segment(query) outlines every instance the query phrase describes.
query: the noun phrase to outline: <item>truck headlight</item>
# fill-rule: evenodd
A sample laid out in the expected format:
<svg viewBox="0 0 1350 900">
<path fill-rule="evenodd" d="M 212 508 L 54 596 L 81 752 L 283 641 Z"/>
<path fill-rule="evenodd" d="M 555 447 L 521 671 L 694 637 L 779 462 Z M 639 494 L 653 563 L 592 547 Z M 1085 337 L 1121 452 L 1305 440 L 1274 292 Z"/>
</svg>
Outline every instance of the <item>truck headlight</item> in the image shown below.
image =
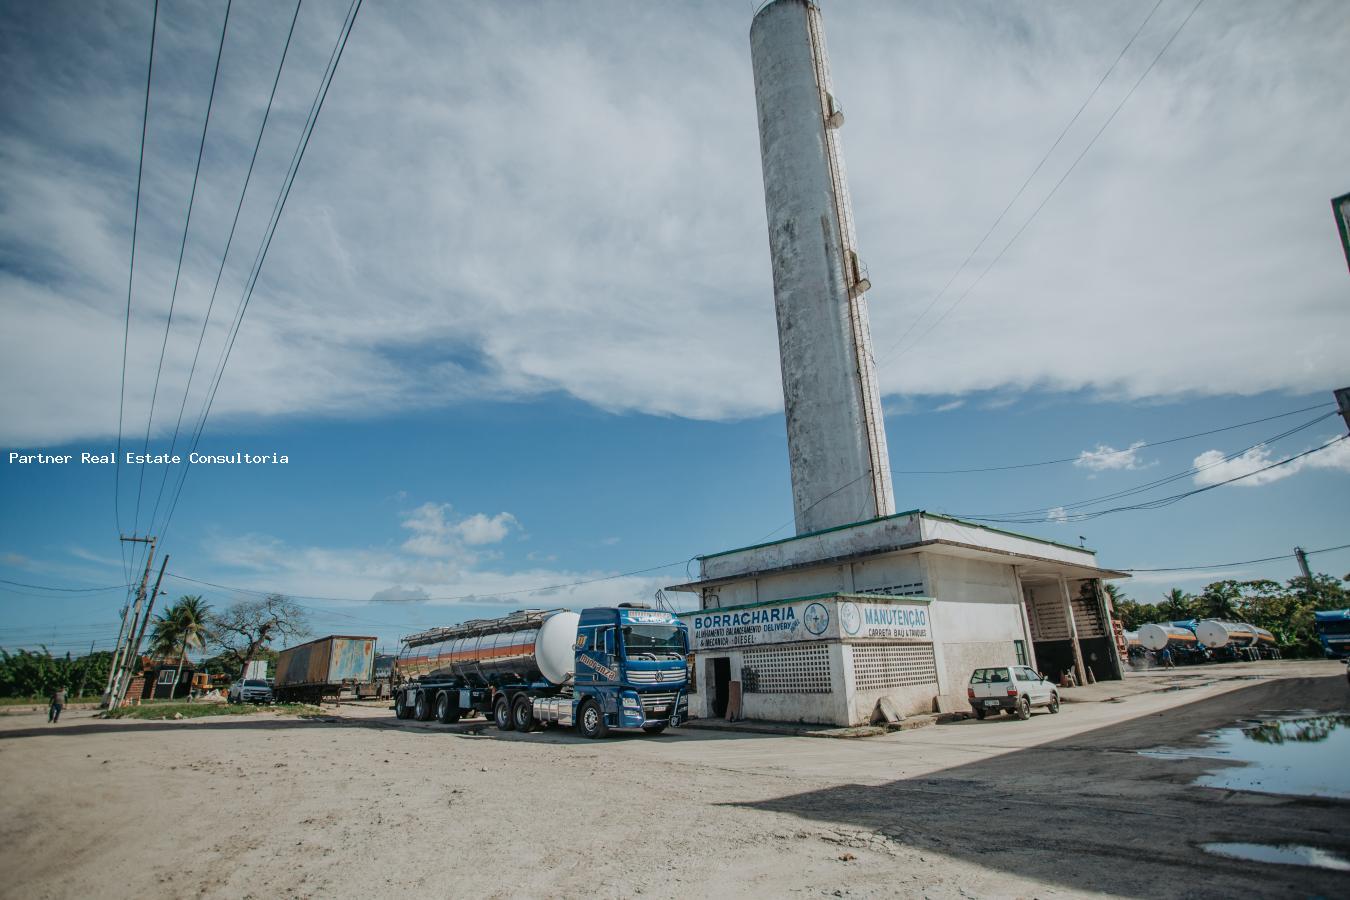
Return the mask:
<svg viewBox="0 0 1350 900">
<path fill-rule="evenodd" d="M 622 699 L 623 706 L 629 708 L 640 709 L 641 707 L 639 700 L 635 697 L 625 696 Z"/>
</svg>

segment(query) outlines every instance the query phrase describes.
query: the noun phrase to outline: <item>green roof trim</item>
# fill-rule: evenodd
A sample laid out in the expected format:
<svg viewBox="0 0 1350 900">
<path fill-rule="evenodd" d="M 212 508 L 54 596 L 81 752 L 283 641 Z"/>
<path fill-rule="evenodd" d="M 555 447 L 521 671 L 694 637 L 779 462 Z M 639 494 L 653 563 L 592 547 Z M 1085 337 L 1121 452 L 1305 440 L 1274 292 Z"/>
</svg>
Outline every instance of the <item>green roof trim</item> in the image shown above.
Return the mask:
<svg viewBox="0 0 1350 900">
<path fill-rule="evenodd" d="M 824 593 L 781 599 L 726 606 L 704 608 L 676 613 L 680 617 L 701 614 L 713 611 L 730 611 L 808 601 L 841 598 L 866 602 L 908 603 L 912 602 L 930 604 L 934 602 L 934 598 L 923 596 L 908 596 L 877 594 L 864 594 L 842 591 L 833 591 Z"/>
<path fill-rule="evenodd" d="M 934 513 L 921 509 L 914 509 L 907 511 L 819 530 L 781 539 L 694 557 L 699 560 L 704 560 L 774 546 L 856 527 L 860 525 L 918 515 L 924 517 L 941 520 L 1038 543 L 1095 555 L 1095 549 L 1080 547 L 981 524 L 938 513 Z"/>
</svg>

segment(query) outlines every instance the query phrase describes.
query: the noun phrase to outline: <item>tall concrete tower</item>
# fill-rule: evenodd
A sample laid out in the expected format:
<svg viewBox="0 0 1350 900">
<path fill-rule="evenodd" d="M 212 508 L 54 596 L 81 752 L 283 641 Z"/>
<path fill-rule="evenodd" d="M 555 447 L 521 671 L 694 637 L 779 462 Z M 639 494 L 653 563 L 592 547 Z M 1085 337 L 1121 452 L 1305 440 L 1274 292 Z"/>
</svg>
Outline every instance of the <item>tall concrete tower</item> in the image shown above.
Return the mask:
<svg viewBox="0 0 1350 900">
<path fill-rule="evenodd" d="M 773 0 L 755 15 L 750 32 L 779 339 L 796 527 L 799 534 L 895 513 L 884 424 L 872 350 L 865 292 L 871 287 L 859 258 L 839 138 L 844 113 L 833 96 L 819 8 L 808 0 Z"/>
</svg>

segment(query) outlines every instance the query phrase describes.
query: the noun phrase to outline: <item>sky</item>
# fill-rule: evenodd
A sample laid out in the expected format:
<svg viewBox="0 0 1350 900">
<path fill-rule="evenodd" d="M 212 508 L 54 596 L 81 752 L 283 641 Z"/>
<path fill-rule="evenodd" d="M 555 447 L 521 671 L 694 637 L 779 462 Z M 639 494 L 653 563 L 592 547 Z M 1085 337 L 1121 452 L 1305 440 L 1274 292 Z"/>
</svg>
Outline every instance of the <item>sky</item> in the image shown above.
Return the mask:
<svg viewBox="0 0 1350 900">
<path fill-rule="evenodd" d="M 231 8 L 196 186 L 193 181 L 226 3 L 161 3 L 136 212 L 151 4 L 4 4 L 0 14 L 0 448 L 0 646 L 47 644 L 59 652 L 113 644 L 125 584 L 141 563 L 117 535 L 160 534 L 169 599 L 196 592 L 218 607 L 274 589 L 299 598 L 319 632 L 398 634 L 526 606 L 582 606 L 639 600 L 696 574 L 694 556 L 790 535 L 792 515 L 748 33 L 754 2 L 631 5 L 363 3 L 251 295 L 245 285 L 349 5 L 321 0 L 303 2 L 232 240 L 230 231 L 295 7 L 237 0 Z M 868 294 L 898 507 L 1017 522 L 1002 527 L 1093 549 L 1109 568 L 1201 567 L 1193 572 L 1139 573 L 1123 588 L 1141 601 L 1222 578 L 1293 577 L 1293 559 L 1216 569 L 1219 564 L 1350 544 L 1350 441 L 1316 450 L 1346 432 L 1330 392 L 1349 383 L 1350 278 L 1328 200 L 1349 190 L 1350 105 L 1343 65 L 1350 27 L 1338 3 L 823 3 L 859 245 L 874 288 Z M 111 453 L 122 448 L 185 454 L 243 299 L 248 302 L 197 451 L 287 456 L 286 464 L 191 466 L 173 503 L 180 467 L 16 463 L 9 453 Z M 1303 459 L 1165 506 L 1074 521 L 1075 504 L 1197 469 L 1126 503 L 1207 487 L 1312 449 Z M 1350 549 L 1312 556 L 1318 571 L 1350 574 Z M 1058 460 L 1054 465 L 951 474 L 915 474 Z M 1155 442 L 1280 417 L 1156 447 Z"/>
</svg>

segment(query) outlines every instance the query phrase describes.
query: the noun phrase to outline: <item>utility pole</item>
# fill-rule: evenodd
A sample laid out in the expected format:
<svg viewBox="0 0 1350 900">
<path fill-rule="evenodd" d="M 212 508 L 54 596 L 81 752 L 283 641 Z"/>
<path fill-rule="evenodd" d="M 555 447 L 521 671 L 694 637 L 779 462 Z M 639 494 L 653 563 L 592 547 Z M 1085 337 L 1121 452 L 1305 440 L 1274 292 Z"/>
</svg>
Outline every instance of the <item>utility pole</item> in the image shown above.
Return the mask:
<svg viewBox="0 0 1350 900">
<path fill-rule="evenodd" d="M 131 676 L 134 660 L 138 657 L 141 643 L 157 597 L 169 556 L 166 554 L 162 559 L 160 569 L 153 589 L 150 594 L 144 614 L 141 618 L 138 631 L 129 646 L 130 654 L 127 658 L 127 663 L 123 668 L 121 683 L 115 694 L 113 708 L 121 705 L 124 700 Z"/>
<path fill-rule="evenodd" d="M 124 612 L 123 624 L 119 634 L 118 643 L 113 656 L 102 705 L 106 708 L 115 708 L 117 704 L 116 689 L 120 682 L 121 667 L 128 662 L 126 650 L 135 631 L 142 603 L 144 601 L 150 568 L 153 560 L 156 540 L 154 537 L 123 537 L 119 539 L 124 542 L 149 544 L 145 567 L 134 603 L 128 605 Z"/>
<path fill-rule="evenodd" d="M 1347 426 L 1347 430 L 1350 431 L 1350 386 L 1335 390 L 1334 395 L 1340 412 Z"/>
</svg>

